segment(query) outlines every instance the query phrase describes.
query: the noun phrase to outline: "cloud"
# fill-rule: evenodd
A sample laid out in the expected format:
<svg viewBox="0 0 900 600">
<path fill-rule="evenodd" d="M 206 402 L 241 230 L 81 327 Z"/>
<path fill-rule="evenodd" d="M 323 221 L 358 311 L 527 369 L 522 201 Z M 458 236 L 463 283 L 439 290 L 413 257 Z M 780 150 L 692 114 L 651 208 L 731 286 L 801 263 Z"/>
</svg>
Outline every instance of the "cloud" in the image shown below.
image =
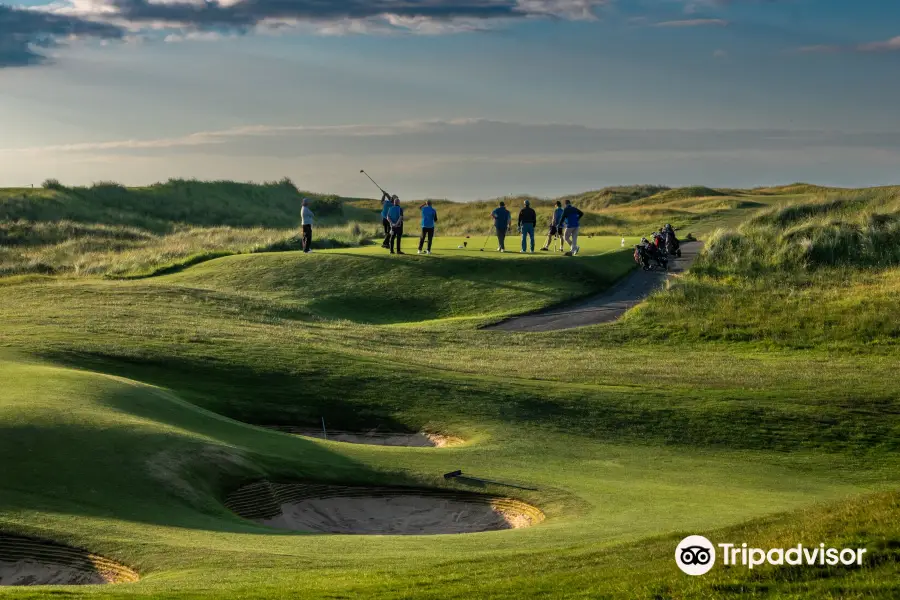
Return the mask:
<svg viewBox="0 0 900 600">
<path fill-rule="evenodd" d="M 121 39 L 124 34 L 122 29 L 112 24 L 88 20 L 75 16 L 53 14 L 26 9 L 12 7 L 0 4 L 0 68 L 28 66 L 47 62 L 47 57 L 40 50 L 54 47 L 64 42 L 80 38 L 111 39 Z"/>
<path fill-rule="evenodd" d="M 857 47 L 857 50 L 861 52 L 875 52 L 896 51 L 900 51 L 900 36 L 898 36 L 885 41 L 863 44 Z"/>
<path fill-rule="evenodd" d="M 729 21 L 722 19 L 705 18 L 703 19 L 698 19 L 676 20 L 659 22 L 652 25 L 655 27 L 660 27 L 681 28 L 692 27 L 713 26 L 724 27 L 730 25 Z"/>
<path fill-rule="evenodd" d="M 506 23 L 537 18 L 576 20 L 596 20 L 598 11 L 612 0 L 256 0 L 56 0 L 50 4 L 24 9 L 0 5 L 0 67 L 33 65 L 45 62 L 46 58 L 38 50 L 54 46 L 61 40 L 76 37 L 91 37 L 105 39 L 124 39 L 123 31 L 131 32 L 127 39 L 160 39 L 167 42 L 190 40 L 214 40 L 253 32 L 267 34 L 293 30 L 312 31 L 327 35 L 406 33 L 428 35 L 481 31 Z"/>
<path fill-rule="evenodd" d="M 800 47 L 796 50 L 801 53 L 817 53 L 821 54 L 830 53 L 872 53 L 900 51 L 900 35 L 888 40 L 844 46 L 838 45 L 816 45 Z"/>
<path fill-rule="evenodd" d="M 198 31 L 228 30 L 243 33 L 259 28 L 293 28 L 312 26 L 330 33 L 383 33 L 390 30 L 402 30 L 420 33 L 442 33 L 482 29 L 489 23 L 530 18 L 558 18 L 570 20 L 596 19 L 596 12 L 610 0 L 337 0 L 324 1 L 318 0 L 64 0 L 63 4 L 53 5 L 49 10 L 58 13 L 99 19 L 125 27 Z"/>
<path fill-rule="evenodd" d="M 578 154 L 664 152 L 714 155 L 723 152 L 778 151 L 807 152 L 817 148 L 861 149 L 900 152 L 900 132 L 850 133 L 836 131 L 738 130 L 611 129 L 552 123 L 533 124 L 473 119 L 410 121 L 382 125 L 358 124 L 335 126 L 248 126 L 222 130 L 198 132 L 182 136 L 136 140 L 129 139 L 25 148 L 0 149 L 0 156 L 35 157 L 104 153 L 125 156 L 143 156 L 166 157 L 176 163 L 181 154 L 196 153 L 218 157 L 248 156 L 310 160 L 322 155 L 338 155 L 368 159 L 373 156 L 407 156 L 420 154 L 435 157 L 447 157 L 472 155 L 514 158 L 532 156 L 570 156 Z"/>
</svg>

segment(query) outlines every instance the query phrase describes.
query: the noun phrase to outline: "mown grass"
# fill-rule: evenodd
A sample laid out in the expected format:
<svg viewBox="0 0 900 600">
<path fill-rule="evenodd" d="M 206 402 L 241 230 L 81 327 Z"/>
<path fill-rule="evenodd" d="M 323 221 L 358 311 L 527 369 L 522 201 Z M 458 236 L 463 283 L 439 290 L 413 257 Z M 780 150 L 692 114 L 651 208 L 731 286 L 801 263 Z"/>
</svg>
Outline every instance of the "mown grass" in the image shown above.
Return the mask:
<svg viewBox="0 0 900 600">
<path fill-rule="evenodd" d="M 575 258 L 456 249 L 465 238 L 438 237 L 435 255 L 392 257 L 377 247 L 223 257 L 158 277 L 133 281 L 29 275 L 0 279 L 0 345 L 15 352 L 0 360 L 0 450 L 5 472 L 0 489 L 0 530 L 68 542 L 134 566 L 144 578 L 135 585 L 0 592 L 15 597 L 285 598 L 355 597 L 380 598 L 720 598 L 725 597 L 894 598 L 898 591 L 898 442 L 900 435 L 895 346 L 891 341 L 886 304 L 857 302 L 867 282 L 893 277 L 894 268 L 852 261 L 831 265 L 790 263 L 763 275 L 748 267 L 756 257 L 716 253 L 716 237 L 697 272 L 684 277 L 619 323 L 563 332 L 524 334 L 479 330 L 477 326 L 515 312 L 565 302 L 605 286 L 627 263 L 616 238 L 585 238 L 586 254 Z M 538 489 L 514 494 L 541 507 L 549 519 L 531 529 L 460 536 L 343 536 L 284 534 L 240 520 L 221 505 L 226 490 L 257 478 L 447 487 L 441 473 L 459 470 Z M 677 542 L 688 533 L 763 547 L 826 543 L 870 548 L 864 569 L 717 569 L 692 579 L 678 572 L 672 556 Z M 437 431 L 462 437 L 468 444 L 446 450 L 370 447 L 304 439 L 245 425 L 319 425 L 323 416 L 330 427 Z M 786 285 L 825 297 L 829 313 L 854 314 L 828 328 L 807 301 L 781 293 Z M 808 218 L 762 218 L 745 227 L 796 227 Z M 716 219 L 737 219 L 755 208 L 716 212 Z M 875 341 L 858 324 L 868 319 L 881 336 Z"/>
</svg>

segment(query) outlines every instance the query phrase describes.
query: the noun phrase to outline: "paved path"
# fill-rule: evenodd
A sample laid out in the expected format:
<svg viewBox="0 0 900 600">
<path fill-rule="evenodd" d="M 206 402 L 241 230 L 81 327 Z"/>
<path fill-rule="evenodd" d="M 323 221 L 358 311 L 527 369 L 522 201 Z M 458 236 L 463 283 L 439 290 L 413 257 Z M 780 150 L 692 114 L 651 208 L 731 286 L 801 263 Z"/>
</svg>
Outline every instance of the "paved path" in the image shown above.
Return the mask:
<svg viewBox="0 0 900 600">
<path fill-rule="evenodd" d="M 650 293 L 662 286 L 667 278 L 686 271 L 694 261 L 702 247 L 702 242 L 684 242 L 682 246 L 682 258 L 671 260 L 669 274 L 656 270 L 649 272 L 638 269 L 632 272 L 608 290 L 577 304 L 564 308 L 550 308 L 536 313 L 514 317 L 484 328 L 489 330 L 528 331 L 541 332 L 567 329 L 608 322 L 618 319 L 629 309 L 643 301 Z"/>
</svg>

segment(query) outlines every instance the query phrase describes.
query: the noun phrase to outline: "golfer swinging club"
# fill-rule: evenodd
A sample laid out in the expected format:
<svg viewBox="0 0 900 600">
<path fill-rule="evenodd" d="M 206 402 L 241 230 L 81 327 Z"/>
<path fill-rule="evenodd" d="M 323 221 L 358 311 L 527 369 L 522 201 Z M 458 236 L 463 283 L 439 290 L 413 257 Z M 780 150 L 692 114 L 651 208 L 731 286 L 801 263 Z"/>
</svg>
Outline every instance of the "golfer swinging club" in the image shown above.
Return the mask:
<svg viewBox="0 0 900 600">
<path fill-rule="evenodd" d="M 381 201 L 382 207 L 381 213 L 383 229 L 385 236 L 382 247 L 386 249 L 390 247 L 389 245 L 391 234 L 391 230 L 389 222 L 387 218 L 387 213 L 393 204 L 394 200 L 398 199 L 397 195 L 391 196 L 386 192 L 383 192 Z"/>
</svg>

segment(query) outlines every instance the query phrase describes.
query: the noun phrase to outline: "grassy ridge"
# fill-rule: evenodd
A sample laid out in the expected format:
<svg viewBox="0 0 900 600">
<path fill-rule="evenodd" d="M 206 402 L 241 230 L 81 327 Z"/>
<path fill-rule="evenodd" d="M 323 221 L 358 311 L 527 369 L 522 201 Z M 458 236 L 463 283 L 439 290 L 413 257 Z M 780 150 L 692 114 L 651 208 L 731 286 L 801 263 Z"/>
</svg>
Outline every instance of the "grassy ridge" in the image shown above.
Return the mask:
<svg viewBox="0 0 900 600">
<path fill-rule="evenodd" d="M 300 248 L 299 215 L 302 198 L 310 198 L 318 223 L 315 248 L 351 247 L 367 242 L 378 230 L 374 213 L 353 209 L 341 198 L 301 192 L 288 180 L 258 185 L 233 182 L 172 181 L 141 188 L 128 188 L 112 183 L 99 183 L 89 187 L 66 187 L 52 183 L 46 189 L 0 189 L 0 276 L 30 273 L 126 276 L 145 276 L 178 268 L 207 256 Z"/>
</svg>

